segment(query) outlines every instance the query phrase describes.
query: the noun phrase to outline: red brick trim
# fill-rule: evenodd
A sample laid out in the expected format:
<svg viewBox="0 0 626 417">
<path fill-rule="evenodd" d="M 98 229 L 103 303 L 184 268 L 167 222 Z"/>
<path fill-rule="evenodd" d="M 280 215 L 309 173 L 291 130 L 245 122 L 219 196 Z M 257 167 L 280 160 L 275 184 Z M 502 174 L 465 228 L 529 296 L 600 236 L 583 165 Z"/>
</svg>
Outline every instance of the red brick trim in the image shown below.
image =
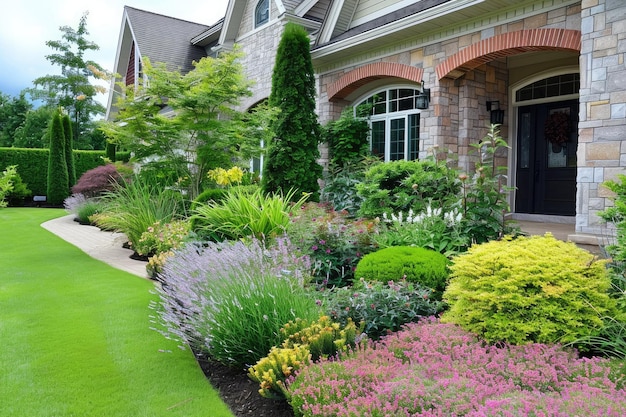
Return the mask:
<svg viewBox="0 0 626 417">
<path fill-rule="evenodd" d="M 378 62 L 362 66 L 345 74 L 338 80 L 328 86 L 327 93 L 330 101 L 342 99 L 360 87 L 372 81 L 388 77 L 400 78 L 414 82 L 421 83 L 423 76 L 423 69 L 402 64 L 385 62 Z"/>
<path fill-rule="evenodd" d="M 530 51 L 549 50 L 566 50 L 574 52 L 580 52 L 581 46 L 581 32 L 577 30 L 559 29 L 532 29 L 506 33 L 482 40 L 461 50 L 447 59 L 436 67 L 436 72 L 439 79 L 448 78 L 454 79 L 458 78 L 467 72 L 495 59 Z"/>
</svg>

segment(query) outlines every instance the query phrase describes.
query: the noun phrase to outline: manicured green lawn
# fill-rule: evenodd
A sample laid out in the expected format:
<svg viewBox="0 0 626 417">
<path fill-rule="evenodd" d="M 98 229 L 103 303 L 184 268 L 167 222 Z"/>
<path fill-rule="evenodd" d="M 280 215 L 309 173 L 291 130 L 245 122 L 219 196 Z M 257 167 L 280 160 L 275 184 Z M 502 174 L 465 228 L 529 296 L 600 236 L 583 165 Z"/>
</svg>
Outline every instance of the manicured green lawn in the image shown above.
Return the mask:
<svg viewBox="0 0 626 417">
<path fill-rule="evenodd" d="M 88 256 L 77 248 L 40 227 L 41 222 L 66 214 L 63 210 L 27 208 L 13 209 L 0 209 L 0 416 L 108 416 L 233 416 L 206 379 L 189 350 L 183 351 L 151 329 L 149 303 L 157 297 L 151 293 L 153 283 L 109 266 Z"/>
</svg>

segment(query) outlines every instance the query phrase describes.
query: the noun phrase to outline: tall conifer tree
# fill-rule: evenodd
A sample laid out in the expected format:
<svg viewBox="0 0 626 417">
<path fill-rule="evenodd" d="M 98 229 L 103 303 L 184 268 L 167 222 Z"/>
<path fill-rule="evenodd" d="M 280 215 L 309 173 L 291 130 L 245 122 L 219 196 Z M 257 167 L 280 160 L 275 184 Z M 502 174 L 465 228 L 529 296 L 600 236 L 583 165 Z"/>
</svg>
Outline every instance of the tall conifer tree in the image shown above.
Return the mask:
<svg viewBox="0 0 626 417">
<path fill-rule="evenodd" d="M 63 127 L 62 117 L 59 111 L 56 111 L 51 121 L 49 133 L 50 141 L 49 159 L 47 177 L 47 201 L 53 205 L 60 205 L 69 194 L 69 185 L 67 164 L 65 154 L 65 137 Z"/>
<path fill-rule="evenodd" d="M 65 147 L 64 145 L 66 163 L 68 172 L 68 180 L 70 189 L 76 182 L 76 174 L 74 161 L 73 144 L 73 136 L 71 122 L 69 115 L 66 114 L 62 116 L 62 122 L 65 141 Z"/>
<path fill-rule="evenodd" d="M 316 162 L 320 155 L 318 147 L 320 132 L 320 128 L 315 111 L 316 94 L 314 72 L 310 54 L 310 42 L 307 32 L 302 26 L 289 22 L 285 27 L 278 49 L 272 79 L 272 87 L 268 105 L 281 109 L 277 118 L 271 125 L 274 137 L 269 145 L 263 173 L 263 187 L 266 192 L 287 192 L 291 189 L 311 193 L 311 199 L 315 201 L 319 200 L 319 187 L 318 180 L 322 174 L 322 167 Z"/>
</svg>

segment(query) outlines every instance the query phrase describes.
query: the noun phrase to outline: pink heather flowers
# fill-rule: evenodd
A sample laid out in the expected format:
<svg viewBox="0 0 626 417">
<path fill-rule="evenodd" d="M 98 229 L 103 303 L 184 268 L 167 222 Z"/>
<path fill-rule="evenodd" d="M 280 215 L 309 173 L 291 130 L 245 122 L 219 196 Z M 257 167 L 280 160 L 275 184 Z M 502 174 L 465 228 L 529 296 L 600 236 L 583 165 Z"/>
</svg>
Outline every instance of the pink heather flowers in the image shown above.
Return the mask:
<svg viewBox="0 0 626 417">
<path fill-rule="evenodd" d="M 470 333 L 450 324 L 442 324 L 434 319 L 426 319 L 418 323 L 409 324 L 404 330 L 386 337 L 379 342 L 361 348 L 352 356 L 342 361 L 323 361 L 304 368 L 290 384 L 291 402 L 297 415 L 326 417 L 333 416 L 385 416 L 465 416 L 469 417 L 502 416 L 520 417 L 531 416 L 550 416 L 621 417 L 626 415 L 626 391 L 609 378 L 610 369 L 606 360 L 601 358 L 579 359 L 575 351 L 552 345 L 532 344 L 521 346 L 488 346 Z"/>
</svg>

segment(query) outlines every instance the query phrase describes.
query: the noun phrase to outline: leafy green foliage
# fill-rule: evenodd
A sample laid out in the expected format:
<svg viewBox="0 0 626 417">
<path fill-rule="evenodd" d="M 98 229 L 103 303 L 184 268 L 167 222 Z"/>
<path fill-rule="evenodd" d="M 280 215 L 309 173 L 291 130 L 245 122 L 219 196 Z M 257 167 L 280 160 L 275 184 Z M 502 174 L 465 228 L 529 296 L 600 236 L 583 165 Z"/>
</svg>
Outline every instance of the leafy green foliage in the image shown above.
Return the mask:
<svg viewBox="0 0 626 417">
<path fill-rule="evenodd" d="M 442 316 L 445 321 L 455 323 L 483 337 L 489 342 L 505 342 L 520 344 L 531 342 L 548 343 L 568 343 L 582 337 L 597 335 L 603 327 L 602 316 L 614 315 L 615 303 L 607 293 L 610 283 L 603 261 L 596 261 L 593 255 L 571 243 L 559 242 L 550 233 L 543 236 L 523 237 L 513 240 L 492 241 L 484 244 L 472 246 L 467 253 L 457 256 L 451 268 L 451 278 L 443 299 L 449 303 L 450 309 Z"/>
<path fill-rule="evenodd" d="M 5 200 L 7 194 L 13 190 L 13 184 L 12 179 L 16 172 L 16 166 L 8 166 L 2 173 L 0 177 L 0 208 L 3 208 L 7 206 L 7 202 Z"/>
<path fill-rule="evenodd" d="M 290 212 L 296 212 L 309 197 L 303 194 L 299 200 L 292 204 L 296 192 L 290 191 L 284 196 L 279 194 L 267 195 L 260 188 L 251 193 L 241 188 L 234 188 L 223 198 L 219 201 L 210 201 L 205 204 L 198 203 L 191 218 L 194 232 L 211 240 L 219 241 L 227 239 L 234 240 L 249 237 L 255 237 L 259 239 L 270 239 L 285 233 L 290 223 Z"/>
<path fill-rule="evenodd" d="M 329 122 L 322 130 L 322 137 L 324 142 L 328 143 L 331 157 L 330 162 L 331 166 L 340 167 L 360 161 L 368 155 L 368 138 L 370 131 L 369 125 L 365 119 L 355 117 L 353 107 L 348 107 L 342 112 L 341 116 L 338 120 Z"/>
<path fill-rule="evenodd" d="M 321 201 L 331 205 L 335 211 L 345 211 L 353 215 L 357 213 L 363 202 L 363 198 L 357 193 L 357 185 L 363 181 L 364 175 L 364 167 L 357 164 L 347 164 L 340 167 L 331 168 L 324 176 L 324 185 L 321 196 Z"/>
<path fill-rule="evenodd" d="M 188 222 L 183 220 L 173 220 L 168 223 L 162 223 L 158 221 L 148 228 L 141 236 L 134 248 L 139 255 L 152 256 L 179 248 L 188 236 L 190 227 Z"/>
<path fill-rule="evenodd" d="M 614 205 L 600 212 L 599 216 L 606 222 L 615 224 L 616 229 L 616 242 L 606 247 L 607 252 L 611 255 L 614 261 L 621 263 L 626 262 L 626 175 L 618 175 L 618 179 L 605 182 L 603 186 L 615 193 L 613 199 Z"/>
<path fill-rule="evenodd" d="M 259 154 L 259 140 L 256 131 L 270 116 L 271 110 L 261 107 L 245 116 L 234 110 L 241 98 L 250 94 L 249 88 L 250 84 L 244 77 L 240 59 L 241 53 L 237 50 L 220 54 L 218 58 L 205 57 L 197 62 L 193 71 L 183 75 L 176 71 L 169 71 L 164 64 L 153 64 L 147 59 L 143 60 L 145 76 L 151 81 L 137 89 L 118 83 L 122 92 L 116 105 L 118 112 L 116 120 L 102 123 L 101 127 L 111 142 L 134 152 L 136 159 L 143 161 L 143 170 L 150 171 L 153 178 L 158 178 L 164 186 L 179 185 L 182 178 L 189 198 L 194 199 L 199 193 L 208 170 L 222 166 L 229 166 L 240 158 L 246 159 Z M 166 102 L 174 111 L 165 115 L 161 111 Z"/>
<path fill-rule="evenodd" d="M 105 109 L 96 99 L 96 95 L 106 91 L 103 87 L 95 83 L 95 79 L 106 78 L 102 67 L 94 61 L 86 59 L 85 55 L 90 51 L 97 51 L 99 46 L 87 38 L 89 34 L 87 27 L 87 12 L 81 16 L 77 29 L 67 26 L 63 26 L 58 29 L 62 32 L 62 40 L 48 40 L 45 44 L 56 52 L 45 57 L 51 64 L 60 67 L 60 74 L 48 75 L 33 80 L 34 88 L 28 90 L 32 97 L 37 100 L 42 100 L 50 107 L 61 107 L 67 110 L 74 125 L 74 143 L 81 142 L 80 136 L 91 126 L 90 116 L 103 114 Z"/>
<path fill-rule="evenodd" d="M 196 197 L 193 201 L 191 205 L 191 211 L 195 210 L 200 204 L 205 204 L 211 202 L 219 202 L 223 200 L 228 194 L 228 190 L 223 188 L 210 188 L 205 190 Z"/>
<path fill-rule="evenodd" d="M 460 187 L 456 172 L 444 163 L 431 159 L 416 161 L 397 161 L 375 164 L 365 172 L 365 180 L 357 186 L 358 193 L 364 200 L 358 213 L 361 216 L 372 218 L 380 217 L 385 213 L 407 212 L 411 209 L 415 212 L 422 212 L 429 203 L 436 207 L 446 207 L 457 200 Z"/>
<path fill-rule="evenodd" d="M 461 213 L 456 209 L 446 212 L 439 208 L 432 209 L 429 204 L 424 212 L 415 214 L 410 210 L 405 216 L 402 212 L 388 216 L 385 212 L 379 228 L 379 234 L 375 235 L 374 240 L 380 248 L 395 246 L 416 246 L 437 251 L 449 257 L 465 251 L 470 245 L 470 237 L 463 232 L 463 223 Z"/>
<path fill-rule="evenodd" d="M 49 138 L 48 131 L 51 120 L 57 108 L 43 106 L 36 109 L 31 110 L 26 113 L 24 123 L 17 128 L 14 133 L 14 137 L 13 146 L 21 148 L 47 148 L 49 143 Z"/>
<path fill-rule="evenodd" d="M 376 232 L 376 223 L 368 220 L 361 220 L 353 221 L 344 213 L 331 210 L 326 210 L 323 206 L 313 203 L 305 206 L 303 210 L 293 212 L 292 220 L 288 233 L 292 240 L 298 244 L 303 252 L 310 257 L 313 269 L 312 274 L 317 284 L 321 286 L 345 286 L 350 284 L 354 277 L 354 269 L 363 255 L 375 249 L 373 238 Z"/>
<path fill-rule="evenodd" d="M 136 176 L 132 181 L 129 181 L 122 185 L 116 185 L 114 191 L 106 192 L 102 198 L 104 205 L 102 212 L 94 219 L 97 225 L 108 230 L 115 230 L 125 233 L 133 250 L 137 247 L 142 235 L 157 222 L 168 223 L 181 214 L 182 198 L 179 194 L 173 191 L 165 192 L 158 185 L 145 182 Z"/>
<path fill-rule="evenodd" d="M 391 281 L 385 283 L 360 279 L 352 287 L 334 288 L 319 292 L 320 301 L 325 311 L 334 320 L 345 326 L 351 319 L 371 339 L 376 340 L 390 332 L 399 331 L 403 325 L 412 322 L 417 322 L 420 318 L 434 315 L 442 311 L 444 304 L 432 298 L 432 290 L 415 283 L 411 283 L 405 280 Z"/>
<path fill-rule="evenodd" d="M 26 198 L 32 195 L 32 193 L 28 187 L 24 182 L 22 178 L 17 170 L 17 166 L 9 166 L 3 175 L 7 175 L 9 180 L 11 184 L 11 188 L 5 195 L 9 206 L 22 206 Z M 1 196 L 0 200 L 2 200 Z"/>
<path fill-rule="evenodd" d="M 15 145 L 15 137 L 16 131 L 24 125 L 27 115 L 32 109 L 33 105 L 26 98 L 24 92 L 21 92 L 19 97 L 11 97 L 3 93 L 0 93 L 0 146 L 5 147 L 10 147 Z"/>
<path fill-rule="evenodd" d="M 448 277 L 448 259 L 440 253 L 432 250 L 418 247 L 402 246 L 396 246 L 379 250 L 364 256 L 356 266 L 355 277 L 383 282 L 394 281 L 405 279 L 409 282 L 415 283 L 433 290 L 433 295 L 436 299 L 440 299 Z"/>
<path fill-rule="evenodd" d="M 269 99 L 269 105 L 280 109 L 280 113 L 271 125 L 274 137 L 268 145 L 267 155 L 263 172 L 262 185 L 266 192 L 285 192 L 291 189 L 301 192 L 311 193 L 311 201 L 319 201 L 319 186 L 318 181 L 322 176 L 322 167 L 316 162 L 320 155 L 318 147 L 320 136 L 320 130 L 315 109 L 316 98 L 315 77 L 310 54 L 310 41 L 306 30 L 291 21 L 285 27 L 278 49 L 272 79 L 272 87 Z"/>
<path fill-rule="evenodd" d="M 482 243 L 492 239 L 500 238 L 506 234 L 511 234 L 515 231 L 505 222 L 504 216 L 509 210 L 507 195 L 510 189 L 507 185 L 506 171 L 507 167 L 498 165 L 497 155 L 501 156 L 508 148 L 506 141 L 501 137 L 498 125 L 491 125 L 486 136 L 480 141 L 471 145 L 478 155 L 479 159 L 475 167 L 475 172 L 470 178 L 466 175 L 460 175 L 462 183 L 462 206 L 464 221 L 464 232 L 471 237 L 473 242 Z"/>
<path fill-rule="evenodd" d="M 60 111 L 57 111 L 53 117 L 50 126 L 50 146 L 47 177 L 47 203 L 54 205 L 61 205 L 64 200 L 69 194 L 70 189 L 69 187 L 68 172 L 65 153 L 65 138 Z"/>
</svg>

